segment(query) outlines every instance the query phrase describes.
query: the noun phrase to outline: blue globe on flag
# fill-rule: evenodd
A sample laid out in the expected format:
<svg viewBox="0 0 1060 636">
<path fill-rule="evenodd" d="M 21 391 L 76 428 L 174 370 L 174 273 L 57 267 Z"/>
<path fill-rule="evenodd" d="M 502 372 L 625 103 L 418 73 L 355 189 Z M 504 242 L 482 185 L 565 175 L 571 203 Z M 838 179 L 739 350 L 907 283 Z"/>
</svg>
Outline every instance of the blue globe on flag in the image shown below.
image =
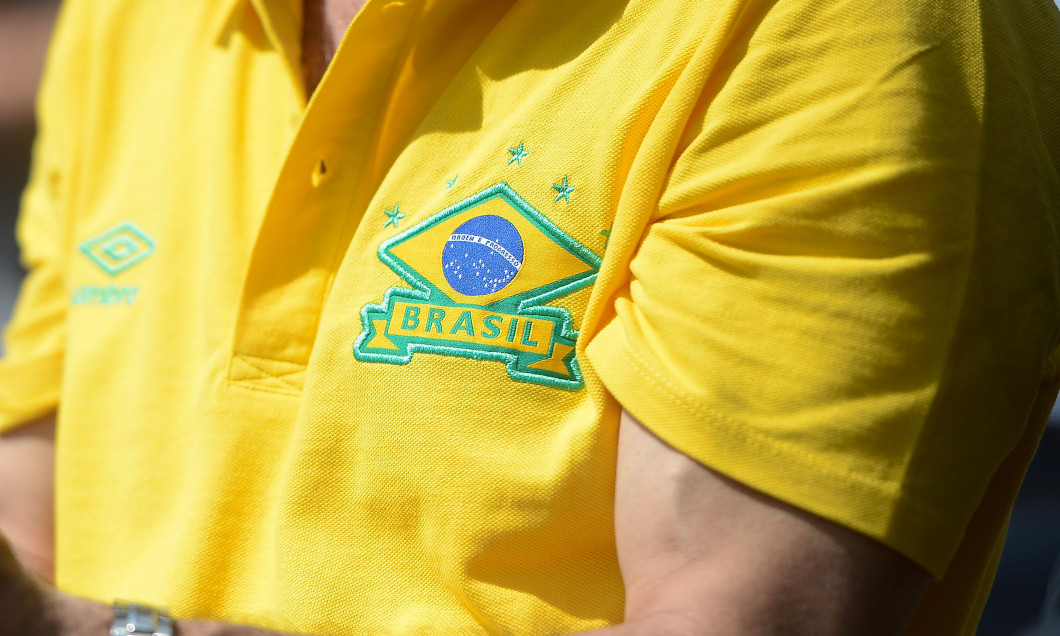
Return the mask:
<svg viewBox="0 0 1060 636">
<path fill-rule="evenodd" d="M 468 296 L 482 296 L 494 293 L 504 288 L 517 276 L 523 263 L 524 249 L 522 238 L 514 225 L 505 218 L 494 215 L 484 215 L 470 219 L 456 228 L 447 241 L 442 254 L 443 273 L 448 283 L 459 293 Z"/>
</svg>

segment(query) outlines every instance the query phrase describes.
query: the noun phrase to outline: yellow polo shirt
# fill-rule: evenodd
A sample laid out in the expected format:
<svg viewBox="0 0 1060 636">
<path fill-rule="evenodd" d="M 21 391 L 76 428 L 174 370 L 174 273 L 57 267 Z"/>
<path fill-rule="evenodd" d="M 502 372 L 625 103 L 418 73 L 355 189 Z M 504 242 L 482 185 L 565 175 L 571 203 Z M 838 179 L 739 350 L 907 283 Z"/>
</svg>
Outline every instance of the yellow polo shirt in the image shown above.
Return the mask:
<svg viewBox="0 0 1060 636">
<path fill-rule="evenodd" d="M 612 528 L 616 428 L 621 404 L 677 449 L 739 481 L 893 546 L 937 577 L 912 634 L 971 634 L 992 578 L 1007 514 L 1055 393 L 1060 298 L 1058 270 L 1060 17 L 1048 0 L 833 1 L 687 0 L 369 0 L 351 27 L 319 89 L 306 105 L 299 71 L 300 3 L 294 0 L 69 0 L 63 12 L 40 102 L 41 132 L 19 232 L 29 272 L 0 364 L 0 429 L 15 427 L 58 406 L 57 575 L 61 589 L 104 601 L 119 597 L 167 605 L 177 614 L 318 634 L 553 634 L 619 622 L 624 600 Z"/>
</svg>

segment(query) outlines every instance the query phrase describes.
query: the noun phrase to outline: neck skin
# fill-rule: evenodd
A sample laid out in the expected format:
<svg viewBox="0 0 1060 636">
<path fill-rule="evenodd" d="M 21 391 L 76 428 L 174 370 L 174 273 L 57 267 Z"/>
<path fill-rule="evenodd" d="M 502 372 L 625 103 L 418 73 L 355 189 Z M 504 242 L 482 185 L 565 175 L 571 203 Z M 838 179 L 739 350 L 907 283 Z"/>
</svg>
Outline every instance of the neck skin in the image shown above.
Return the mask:
<svg viewBox="0 0 1060 636">
<path fill-rule="evenodd" d="M 334 55 L 348 27 L 366 0 L 304 0 L 302 46 L 302 67 L 307 97 L 314 93 Z"/>
</svg>

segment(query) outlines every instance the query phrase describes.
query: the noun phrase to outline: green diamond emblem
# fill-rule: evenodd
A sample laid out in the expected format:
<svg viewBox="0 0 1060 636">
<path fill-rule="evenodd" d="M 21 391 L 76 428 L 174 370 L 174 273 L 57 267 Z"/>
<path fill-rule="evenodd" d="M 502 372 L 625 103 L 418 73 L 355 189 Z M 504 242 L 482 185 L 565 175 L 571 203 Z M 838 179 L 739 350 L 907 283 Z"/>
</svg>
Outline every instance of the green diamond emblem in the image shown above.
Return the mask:
<svg viewBox="0 0 1060 636">
<path fill-rule="evenodd" d="M 153 239 L 143 231 L 130 222 L 124 222 L 109 230 L 80 244 L 80 249 L 90 260 L 110 275 L 116 275 L 148 257 L 154 250 L 155 244 Z"/>
</svg>

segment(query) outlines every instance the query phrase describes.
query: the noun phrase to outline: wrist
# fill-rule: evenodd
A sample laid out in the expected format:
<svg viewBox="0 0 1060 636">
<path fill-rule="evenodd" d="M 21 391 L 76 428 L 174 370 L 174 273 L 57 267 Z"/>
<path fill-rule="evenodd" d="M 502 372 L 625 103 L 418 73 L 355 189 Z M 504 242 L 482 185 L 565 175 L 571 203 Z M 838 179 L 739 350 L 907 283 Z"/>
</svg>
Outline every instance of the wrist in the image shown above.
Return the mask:
<svg viewBox="0 0 1060 636">
<path fill-rule="evenodd" d="M 217 630 L 213 629 L 217 624 L 204 621 L 195 621 L 179 620 L 174 622 L 174 630 L 175 636 L 222 636 Z"/>
<path fill-rule="evenodd" d="M 0 633 L 7 634 L 23 633 L 28 634 L 40 634 L 48 636 L 56 636 L 60 633 L 50 614 L 45 592 L 27 575 L 20 570 L 5 568 L 0 578 Z"/>
<path fill-rule="evenodd" d="M 53 584 L 54 576 L 54 566 L 51 557 L 42 551 L 35 551 L 31 548 L 28 548 L 13 541 L 12 546 L 16 557 L 25 572 L 46 584 Z"/>
<path fill-rule="evenodd" d="M 104 604 L 64 594 L 53 589 L 45 589 L 44 594 L 45 617 L 56 632 L 46 632 L 64 636 L 93 636 L 109 634 L 113 613 L 112 608 Z"/>
</svg>

